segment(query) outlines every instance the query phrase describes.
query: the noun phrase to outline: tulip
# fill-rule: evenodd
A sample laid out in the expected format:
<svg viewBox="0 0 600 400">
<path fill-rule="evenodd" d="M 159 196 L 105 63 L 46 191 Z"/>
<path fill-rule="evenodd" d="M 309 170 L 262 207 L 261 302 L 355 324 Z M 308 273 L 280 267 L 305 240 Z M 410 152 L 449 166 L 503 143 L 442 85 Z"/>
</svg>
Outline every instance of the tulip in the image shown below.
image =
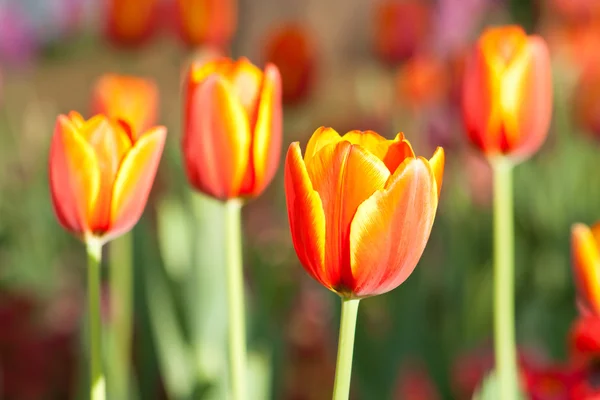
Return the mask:
<svg viewBox="0 0 600 400">
<path fill-rule="evenodd" d="M 280 69 L 282 80 L 282 98 L 284 103 L 289 104 L 296 103 L 306 98 L 312 88 L 314 81 L 315 64 L 316 64 L 314 45 L 310 39 L 307 31 L 300 26 L 292 25 L 285 25 L 269 34 L 265 51 L 265 56 L 266 60 L 276 65 Z"/>
<path fill-rule="evenodd" d="M 150 37 L 153 33 L 157 25 L 157 19 L 159 15 L 158 0 L 106 0 L 106 28 L 109 39 L 116 44 L 127 46 L 138 45 Z"/>
<path fill-rule="evenodd" d="M 341 296 L 342 307 L 338 353 L 333 400 L 349 399 L 354 334 L 359 299 L 390 291 L 405 281 L 414 269 L 423 252 L 431 231 L 438 204 L 444 166 L 444 151 L 438 147 L 431 160 L 415 156 L 410 144 L 400 132 L 393 140 L 387 140 L 372 131 L 350 131 L 341 137 L 334 129 L 322 127 L 315 132 L 309 141 L 303 158 L 299 142 L 292 143 L 288 151 L 285 164 L 285 188 L 289 221 L 294 247 L 302 265 L 313 278 L 327 288 Z"/>
<path fill-rule="evenodd" d="M 165 127 L 156 127 L 140 134 L 133 134 L 126 124 L 113 122 L 102 116 L 96 116 L 86 121 L 79 114 L 72 112 L 68 116 L 62 115 L 58 117 L 50 150 L 49 169 L 50 187 L 55 214 L 63 227 L 86 241 L 93 240 L 105 242 L 130 230 L 141 216 L 155 176 L 166 137 Z"/>
<path fill-rule="evenodd" d="M 282 134 L 281 87 L 280 75 L 276 66 L 268 64 L 263 72 L 244 58 L 237 61 L 221 59 L 191 66 L 187 79 L 183 147 L 185 169 L 191 185 L 202 192 L 220 200 L 257 197 L 263 191 L 274 177 L 279 162 Z"/>
<path fill-rule="evenodd" d="M 583 315 L 592 315 L 600 316 L 600 223 L 590 228 L 582 224 L 575 224 L 572 229 L 571 239 L 572 259 L 572 263 L 575 280 L 578 291 L 578 304 Z"/>
<path fill-rule="evenodd" d="M 442 180 L 444 161 L 444 149 L 438 148 L 431 160 L 416 157 L 409 142 L 399 133 L 394 140 L 387 140 L 372 131 L 352 131 L 342 136 L 330 128 L 319 128 L 309 140 L 303 159 L 298 141 L 291 145 L 286 158 L 285 185 L 289 220 L 295 249 L 302 264 L 309 274 L 322 285 L 344 297 L 361 298 L 385 293 L 400 285 L 413 271 L 426 245 L 435 217 Z"/>
<path fill-rule="evenodd" d="M 92 98 L 92 114 L 103 114 L 113 120 L 121 120 L 127 123 L 137 135 L 149 129 L 155 124 L 158 110 L 158 89 L 154 81 L 133 76 L 123 76 L 112 74 L 105 74 L 98 79 L 94 87 Z"/>
<path fill-rule="evenodd" d="M 437 58 L 432 56 L 423 54 L 412 58 L 401 68 L 397 71 L 396 80 L 397 93 L 399 101 L 409 105 L 415 109 L 421 109 L 434 104 L 439 104 L 449 93 L 449 74 L 443 62 Z"/>
<path fill-rule="evenodd" d="M 469 137 L 476 147 L 488 156 L 493 157 L 503 155 L 508 156 L 514 160 L 522 160 L 529 157 L 542 145 L 546 138 L 551 118 L 552 88 L 549 53 L 545 42 L 539 36 L 527 36 L 521 28 L 516 26 L 488 28 L 482 35 L 466 63 L 462 103 L 464 120 Z"/>
<path fill-rule="evenodd" d="M 424 46 L 431 24 L 431 8 L 423 2 L 416 0 L 386 0 L 378 5 L 376 10 L 374 28 L 375 53 L 385 62 L 391 64 L 396 64 L 407 60 Z"/>
<path fill-rule="evenodd" d="M 177 4 L 176 14 L 179 27 L 180 36 L 184 42 L 191 46 L 210 45 L 220 48 L 226 47 L 231 40 L 235 32 L 237 23 L 237 0 L 175 0 Z"/>
<path fill-rule="evenodd" d="M 575 114 L 575 119 L 580 128 L 586 133 L 593 137 L 600 138 L 600 63 L 594 63 L 585 68 L 580 76 L 574 95 L 574 105 L 573 110 Z"/>
</svg>

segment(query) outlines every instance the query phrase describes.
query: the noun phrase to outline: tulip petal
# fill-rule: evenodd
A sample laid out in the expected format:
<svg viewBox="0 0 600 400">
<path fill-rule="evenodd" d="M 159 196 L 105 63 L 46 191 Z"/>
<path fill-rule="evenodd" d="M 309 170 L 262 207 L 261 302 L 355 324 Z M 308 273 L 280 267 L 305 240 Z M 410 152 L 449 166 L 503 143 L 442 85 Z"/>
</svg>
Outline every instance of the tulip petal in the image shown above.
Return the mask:
<svg viewBox="0 0 600 400">
<path fill-rule="evenodd" d="M 414 152 L 411 145 L 408 141 L 403 139 L 397 140 L 399 137 L 393 141 L 388 141 L 388 146 L 384 155 L 382 159 L 385 164 L 389 170 L 392 175 L 399 166 L 403 163 L 406 158 L 414 158 L 415 156 Z"/>
<path fill-rule="evenodd" d="M 575 224 L 572 229 L 572 234 L 571 241 L 574 275 L 578 290 L 580 304 L 585 308 L 600 316 L 600 252 L 592 231 L 586 225 L 580 224 Z"/>
<path fill-rule="evenodd" d="M 183 142 L 186 170 L 190 182 L 202 191 L 220 199 L 225 199 L 239 196 L 240 187 L 245 176 L 249 161 L 251 140 L 249 122 L 243 107 L 230 84 L 217 74 L 213 74 L 202 83 L 198 85 L 192 85 L 189 89 L 186 105 L 185 131 Z"/>
<path fill-rule="evenodd" d="M 429 161 L 434 173 L 435 178 L 437 187 L 438 199 L 441 192 L 442 187 L 444 170 L 445 162 L 445 155 L 444 151 L 442 147 L 438 147 Z"/>
<path fill-rule="evenodd" d="M 550 57 L 548 49 L 544 41 L 540 37 L 534 36 L 528 39 L 523 60 L 517 67 L 523 70 L 516 69 L 514 73 L 514 79 L 520 79 L 520 84 L 513 84 L 503 87 L 503 93 L 514 88 L 514 95 L 519 97 L 515 101 L 516 110 L 513 119 L 515 120 L 514 133 L 512 137 L 506 137 L 512 149 L 516 148 L 515 157 L 526 158 L 538 150 L 547 137 L 551 119 L 553 98 L 552 91 L 552 78 Z M 507 134 L 511 131 L 507 128 Z"/>
<path fill-rule="evenodd" d="M 257 67 L 251 63 L 246 58 L 242 57 L 234 63 L 226 75 L 225 75 L 235 90 L 250 120 L 254 119 L 254 115 L 258 113 L 259 119 L 261 111 L 257 109 L 259 102 L 259 98 L 262 104 L 264 96 L 274 95 L 273 91 L 280 87 L 280 82 L 279 71 L 271 64 L 265 68 L 264 85 L 263 82 L 263 72 Z"/>
<path fill-rule="evenodd" d="M 341 136 L 333 128 L 327 127 L 321 127 L 316 130 L 308 141 L 305 153 L 304 158 L 305 163 L 310 163 L 312 159 L 323 147 L 333 143 L 337 143 L 341 140 Z"/>
<path fill-rule="evenodd" d="M 359 206 L 350 228 L 350 245 L 352 274 L 354 280 L 355 296 L 360 297 L 381 294 L 393 289 L 405 281 L 414 269 L 423 252 L 430 234 L 437 208 L 437 197 L 434 173 L 427 160 L 420 158 L 409 158 L 398 169 L 390 180 L 390 184 L 385 190 L 380 190 Z"/>
<path fill-rule="evenodd" d="M 57 121 L 50 151 L 49 166 L 49 172 L 50 186 L 54 209 L 60 223 L 68 230 L 76 234 L 90 234 L 90 229 L 88 222 L 88 215 L 92 211 L 100 190 L 100 183 L 101 179 L 98 161 L 93 149 L 77 131 L 75 126 L 66 116 L 60 115 Z"/>
<path fill-rule="evenodd" d="M 310 163 L 306 163 L 307 171 L 314 188 L 321 198 L 326 219 L 326 240 L 325 263 L 330 274 L 330 281 L 335 291 L 342 293 L 352 289 L 352 274 L 350 268 L 350 251 L 349 247 L 350 225 L 359 205 L 379 189 L 383 188 L 390 175 L 389 171 L 381 160 L 358 145 L 353 145 L 346 141 L 342 141 L 336 144 L 330 144 L 319 151 Z M 355 181 L 357 177 L 361 178 L 360 182 Z"/>
<path fill-rule="evenodd" d="M 360 145 L 371 153 L 377 156 L 378 158 L 383 159 L 390 142 L 387 139 L 373 131 L 369 130 L 365 131 L 354 130 L 348 132 L 342 136 L 342 140 L 348 141 L 352 144 Z"/>
<path fill-rule="evenodd" d="M 294 142 L 290 146 L 286 157 L 284 178 L 287 207 L 291 233 L 294 246 L 301 263 L 312 277 L 326 287 L 331 288 L 331 284 L 325 266 L 325 217 L 322 203 L 318 193 L 313 188 L 306 169 L 298 142 Z"/>
<path fill-rule="evenodd" d="M 112 195 L 110 231 L 107 233 L 108 237 L 113 238 L 130 230 L 140 218 L 145 207 L 160 161 L 166 137 L 166 129 L 162 127 L 155 127 L 143 135 L 125 157 L 122 163 L 115 181 Z"/>
<path fill-rule="evenodd" d="M 241 190 L 241 194 L 255 196 L 261 193 L 272 180 L 277 170 L 281 156 L 282 136 L 281 78 L 279 72 L 274 65 L 268 64 L 265 70 L 265 78 L 261 92 L 251 147 L 250 162 L 251 168 L 249 168 Z"/>
</svg>

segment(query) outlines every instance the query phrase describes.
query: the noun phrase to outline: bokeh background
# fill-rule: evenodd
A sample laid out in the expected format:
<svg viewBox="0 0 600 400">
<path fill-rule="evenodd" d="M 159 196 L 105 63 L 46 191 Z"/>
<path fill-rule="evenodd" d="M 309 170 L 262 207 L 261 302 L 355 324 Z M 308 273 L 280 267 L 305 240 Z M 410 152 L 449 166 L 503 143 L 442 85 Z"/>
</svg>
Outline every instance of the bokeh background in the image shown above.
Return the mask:
<svg viewBox="0 0 600 400">
<path fill-rule="evenodd" d="M 231 39 L 226 29 L 194 43 L 181 34 L 174 0 L 156 1 L 157 12 L 144 39 L 132 42 L 108 33 L 107 0 L 0 0 L 0 398 L 14 400 L 84 398 L 87 366 L 82 344 L 85 315 L 85 257 L 83 245 L 60 228 L 52 212 L 47 179 L 48 148 L 57 114 L 76 110 L 89 115 L 92 85 L 104 73 L 132 74 L 154 79 L 160 90 L 159 123 L 168 126 L 168 141 L 147 211 L 128 239 L 133 242 L 133 337 L 129 399 L 224 399 L 226 314 L 221 256 L 214 251 L 220 242 L 219 206 L 190 192 L 181 164 L 182 75 L 190 61 L 221 53 L 247 57 L 260 66 L 270 60 L 280 65 L 284 82 L 284 150 L 291 141 L 305 141 L 322 124 L 343 132 L 354 129 L 371 129 L 390 137 L 403 130 L 418 152 L 429 157 L 438 144 L 446 148 L 447 166 L 438 215 L 424 256 L 409 280 L 389 294 L 363 301 L 359 313 L 353 375 L 353 399 L 467 399 L 491 365 L 492 254 L 491 175 L 486 160 L 469 146 L 460 119 L 460 89 L 464 54 L 486 25 L 516 23 L 548 40 L 552 55 L 555 105 L 550 135 L 538 155 L 515 170 L 517 332 L 522 364 L 533 370 L 566 362 L 569 352 L 568 332 L 577 312 L 569 255 L 570 226 L 576 222 L 592 223 L 600 218 L 600 143 L 600 1 L 591 0 L 238 0 L 236 24 L 224 17 L 232 0 L 195 1 L 212 5 L 198 8 L 194 26 L 231 23 Z M 297 261 L 289 236 L 281 172 L 265 194 L 244 207 L 244 235 L 252 399 L 318 400 L 330 398 L 333 381 L 339 313 L 338 298 L 311 280 Z M 107 284 L 104 294 L 104 319 L 109 322 L 116 314 Z M 137 11 L 155 2 L 137 1 Z"/>
</svg>

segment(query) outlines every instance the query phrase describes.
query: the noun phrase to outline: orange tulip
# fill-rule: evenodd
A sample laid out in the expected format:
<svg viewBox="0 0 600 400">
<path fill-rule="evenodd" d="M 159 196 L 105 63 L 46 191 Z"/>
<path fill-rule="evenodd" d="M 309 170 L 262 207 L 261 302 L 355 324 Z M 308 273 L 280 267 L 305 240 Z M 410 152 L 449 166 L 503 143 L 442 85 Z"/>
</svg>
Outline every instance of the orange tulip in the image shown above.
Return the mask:
<svg viewBox="0 0 600 400">
<path fill-rule="evenodd" d="M 49 175 L 51 195 L 56 216 L 65 229 L 87 241 L 93 239 L 105 242 L 130 230 L 140 218 L 146 203 L 159 163 L 166 136 L 166 129 L 162 127 L 155 127 L 141 134 L 135 133 L 126 124 L 112 121 L 101 115 L 96 116 L 86 121 L 78 113 L 72 112 L 68 116 L 62 115 L 58 117 L 51 145 L 49 163 Z"/>
<path fill-rule="evenodd" d="M 184 161 L 189 181 L 198 190 L 221 200 L 258 196 L 273 179 L 279 163 L 282 137 L 281 80 L 277 66 L 268 63 L 263 72 L 243 57 L 237 61 L 224 58 L 201 64 L 192 64 L 187 79 L 183 144 Z"/>
<path fill-rule="evenodd" d="M 235 33 L 237 21 L 237 0 L 177 0 L 177 8 L 176 13 L 181 37 L 189 46 L 210 45 L 223 48 L 227 46 Z"/>
<path fill-rule="evenodd" d="M 157 19 L 159 12 L 158 8 L 159 4 L 157 0 L 107 0 L 105 12 L 107 20 L 106 27 L 108 36 L 114 43 L 122 45 L 135 45 L 139 44 L 149 37 L 150 37 L 157 25 Z"/>
<path fill-rule="evenodd" d="M 444 168 L 444 151 L 439 147 L 430 160 L 415 156 L 410 144 L 400 132 L 394 140 L 387 140 L 372 131 L 352 131 L 340 136 L 334 129 L 321 127 L 315 132 L 309 141 L 303 159 L 299 142 L 292 143 L 287 154 L 285 170 L 285 187 L 289 220 L 294 247 L 302 265 L 313 278 L 329 289 L 344 297 L 361 298 L 388 292 L 403 283 L 413 271 L 423 252 L 431 231 L 438 203 Z"/>
<path fill-rule="evenodd" d="M 271 62 L 279 68 L 282 78 L 282 96 L 283 102 L 289 104 L 298 102 L 304 99 L 309 93 L 313 85 L 316 60 L 315 58 L 314 45 L 309 38 L 308 32 L 298 25 L 290 24 L 279 28 L 271 33 L 268 37 L 265 53 L 267 61 Z"/>
<path fill-rule="evenodd" d="M 473 143 L 488 156 L 506 155 L 520 161 L 532 155 L 543 143 L 547 135 L 551 117 L 552 97 L 552 88 L 549 53 L 545 42 L 539 36 L 527 36 L 521 28 L 516 26 L 488 28 L 482 35 L 466 64 L 462 103 L 464 119 L 468 134 Z"/>
<path fill-rule="evenodd" d="M 103 114 L 110 119 L 124 121 L 132 128 L 134 132 L 142 132 L 148 129 L 155 124 L 157 115 L 158 103 L 158 89 L 155 83 L 151 80 L 141 78 L 132 76 L 123 76 L 112 74 L 106 74 L 99 78 L 94 87 L 92 98 L 92 114 Z"/>
<path fill-rule="evenodd" d="M 578 291 L 578 302 L 582 312 L 585 314 L 594 314 L 600 317 L 600 223 L 590 228 L 583 224 L 576 224 L 572 229 L 571 240 L 572 262 L 575 280 Z"/>
<path fill-rule="evenodd" d="M 600 63 L 594 63 L 585 68 L 580 76 L 574 95 L 574 105 L 573 109 L 575 113 L 575 120 L 585 133 L 600 139 Z"/>
<path fill-rule="evenodd" d="M 441 102 L 449 92 L 449 74 L 444 63 L 440 60 L 429 55 L 423 54 L 412 58 L 402 67 L 397 71 L 396 80 L 397 95 L 400 102 L 407 104 L 416 109 L 420 109 Z"/>
</svg>

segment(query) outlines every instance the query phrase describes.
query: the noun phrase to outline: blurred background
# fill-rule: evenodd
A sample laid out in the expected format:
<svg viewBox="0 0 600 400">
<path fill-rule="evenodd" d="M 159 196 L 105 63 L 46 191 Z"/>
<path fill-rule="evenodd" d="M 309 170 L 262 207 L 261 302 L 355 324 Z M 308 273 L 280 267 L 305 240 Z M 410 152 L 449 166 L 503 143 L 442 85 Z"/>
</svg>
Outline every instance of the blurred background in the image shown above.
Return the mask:
<svg viewBox="0 0 600 400">
<path fill-rule="evenodd" d="M 339 132 L 369 128 L 391 138 L 403 130 L 420 155 L 430 157 L 437 145 L 446 148 L 447 164 L 440 205 L 431 238 L 419 265 L 407 282 L 389 294 L 363 301 L 359 315 L 353 374 L 353 399 L 467 399 L 492 365 L 492 256 L 491 174 L 485 159 L 469 146 L 460 119 L 460 89 L 464 54 L 486 25 L 515 23 L 546 38 L 552 53 L 555 101 L 552 129 L 541 152 L 515 170 L 517 332 L 522 366 L 534 372 L 568 361 L 568 333 L 576 313 L 569 249 L 570 226 L 575 222 L 593 223 L 600 218 L 600 176 L 597 172 L 600 134 L 600 2 L 593 0 L 245 0 L 0 0 L 0 399 L 17 400 L 84 398 L 87 370 L 85 355 L 85 258 L 83 245 L 60 228 L 52 212 L 47 177 L 48 148 L 57 114 L 76 110 L 89 117 L 93 84 L 104 73 L 135 75 L 155 80 L 160 93 L 158 123 L 168 126 L 168 143 L 145 215 L 123 244 L 107 245 L 104 273 L 130 269 L 132 285 L 132 343 L 125 372 L 108 369 L 111 399 L 222 399 L 226 380 L 224 278 L 219 255 L 211 251 L 219 243 L 219 213 L 216 204 L 190 192 L 181 164 L 182 78 L 189 61 L 221 55 L 245 56 L 260 66 L 269 60 L 280 66 L 284 84 L 284 154 L 290 142 L 299 140 L 303 145 L 317 127 L 327 124 Z M 290 241 L 281 172 L 265 194 L 244 208 L 245 258 L 252 399 L 318 400 L 330 398 L 335 364 L 339 306 L 337 297 L 312 281 L 300 266 Z M 108 325 L 121 309 L 106 285 L 103 317 Z M 133 243 L 132 262 L 128 262 L 127 243 Z M 108 362 L 111 366 L 111 343 L 106 344 Z"/>
</svg>

